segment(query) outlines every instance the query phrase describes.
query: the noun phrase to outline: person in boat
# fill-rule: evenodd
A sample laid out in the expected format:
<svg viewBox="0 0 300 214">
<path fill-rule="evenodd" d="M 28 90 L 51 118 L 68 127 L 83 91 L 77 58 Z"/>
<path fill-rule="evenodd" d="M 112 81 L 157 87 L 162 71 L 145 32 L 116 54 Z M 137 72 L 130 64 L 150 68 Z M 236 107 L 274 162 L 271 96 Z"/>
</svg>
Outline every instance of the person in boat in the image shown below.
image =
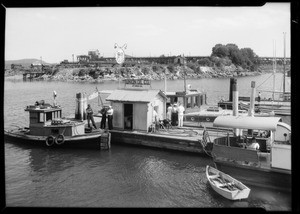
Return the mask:
<svg viewBox="0 0 300 214">
<path fill-rule="evenodd" d="M 104 106 L 100 111 L 101 115 L 102 115 L 101 119 L 101 123 L 100 127 L 101 129 L 105 129 L 106 127 L 107 112 L 107 110 Z"/>
<path fill-rule="evenodd" d="M 250 144 L 248 146 L 247 144 L 247 149 L 258 150 L 259 150 L 260 146 L 256 140 L 256 139 L 254 136 L 251 140 Z"/>
<path fill-rule="evenodd" d="M 177 125 L 178 113 L 177 109 L 177 105 L 175 102 L 172 107 L 172 112 L 171 117 L 172 123 L 171 121 L 172 126 L 176 126 Z"/>
<path fill-rule="evenodd" d="M 178 114 L 178 127 L 183 127 L 183 118 L 185 109 L 180 102 L 178 109 L 177 108 Z"/>
<path fill-rule="evenodd" d="M 55 91 L 53 91 L 53 106 L 56 107 L 57 105 L 56 99 L 57 95 L 57 92 Z"/>
<path fill-rule="evenodd" d="M 87 115 L 88 125 L 89 129 L 90 127 L 90 121 L 92 121 L 92 124 L 95 129 L 97 129 L 93 116 L 93 111 L 89 103 L 86 110 Z"/>
<path fill-rule="evenodd" d="M 109 107 L 106 113 L 107 114 L 108 122 L 108 129 L 111 130 L 113 129 L 113 123 L 112 125 L 113 115 L 113 111 L 114 111 L 112 107 L 113 106 L 109 106 Z"/>
</svg>

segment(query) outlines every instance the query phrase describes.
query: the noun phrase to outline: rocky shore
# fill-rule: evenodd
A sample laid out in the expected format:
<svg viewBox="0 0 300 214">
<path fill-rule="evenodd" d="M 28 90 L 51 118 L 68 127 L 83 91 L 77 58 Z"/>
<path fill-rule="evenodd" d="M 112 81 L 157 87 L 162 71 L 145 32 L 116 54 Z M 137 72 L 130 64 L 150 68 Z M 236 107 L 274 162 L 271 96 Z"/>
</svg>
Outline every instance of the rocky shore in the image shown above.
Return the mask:
<svg viewBox="0 0 300 214">
<path fill-rule="evenodd" d="M 122 67 L 118 66 L 114 67 L 108 67 L 92 68 L 88 67 L 82 68 L 69 68 L 60 66 L 51 68 L 43 75 L 34 79 L 41 80 L 66 81 L 86 82 L 84 81 L 92 82 L 115 81 L 122 80 L 128 78 L 145 78 L 151 80 L 162 80 L 166 77 L 169 80 L 183 79 L 185 74 L 185 79 L 217 78 L 224 78 L 246 76 L 255 76 L 270 71 L 269 67 L 261 67 L 256 71 L 250 71 L 234 65 L 219 67 L 214 67 L 200 66 L 193 69 L 186 66 L 160 65 L 156 64 L 154 65 L 140 65 L 132 67 Z M 21 75 L 25 71 L 18 71 L 9 69 L 5 71 L 5 76 Z"/>
</svg>

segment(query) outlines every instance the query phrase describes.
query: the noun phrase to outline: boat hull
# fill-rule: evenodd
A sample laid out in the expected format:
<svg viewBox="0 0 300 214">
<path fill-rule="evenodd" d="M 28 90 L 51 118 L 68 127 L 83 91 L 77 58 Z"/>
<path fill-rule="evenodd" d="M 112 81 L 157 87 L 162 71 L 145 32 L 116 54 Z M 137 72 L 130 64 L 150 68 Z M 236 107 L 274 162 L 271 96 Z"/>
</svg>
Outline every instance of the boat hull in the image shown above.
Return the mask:
<svg viewBox="0 0 300 214">
<path fill-rule="evenodd" d="M 228 175 L 223 173 L 216 169 L 210 166 L 207 166 L 206 169 L 206 176 L 212 189 L 217 192 L 217 193 L 230 200 L 239 200 L 248 198 L 249 195 L 251 190 L 246 186 L 239 181 Z M 216 179 L 221 172 L 223 176 L 226 181 L 232 183 L 239 186 L 239 189 L 234 189 L 230 190 L 226 188 L 224 188 L 220 187 L 224 184 L 219 183 Z M 212 174 L 213 172 L 214 174 L 214 175 Z M 215 177 L 215 178 L 212 177 L 216 176 Z"/>
<path fill-rule="evenodd" d="M 289 191 L 291 191 L 291 172 L 287 170 L 283 170 L 274 168 L 265 168 L 253 166 L 242 165 L 232 162 L 214 160 L 217 169 L 234 177 L 244 183 L 255 186 L 268 187 L 266 188 L 279 189 Z"/>
<path fill-rule="evenodd" d="M 93 132 L 82 135 L 74 136 L 66 136 L 64 141 L 65 142 L 59 145 L 55 143 L 53 145 L 49 146 L 46 144 L 46 140 L 47 136 L 37 136 L 26 134 L 26 132 L 12 130 L 10 131 L 5 130 L 4 133 L 4 139 L 11 142 L 21 144 L 28 144 L 34 146 L 52 148 L 83 148 L 96 149 L 100 149 L 101 132 L 97 130 Z"/>
</svg>

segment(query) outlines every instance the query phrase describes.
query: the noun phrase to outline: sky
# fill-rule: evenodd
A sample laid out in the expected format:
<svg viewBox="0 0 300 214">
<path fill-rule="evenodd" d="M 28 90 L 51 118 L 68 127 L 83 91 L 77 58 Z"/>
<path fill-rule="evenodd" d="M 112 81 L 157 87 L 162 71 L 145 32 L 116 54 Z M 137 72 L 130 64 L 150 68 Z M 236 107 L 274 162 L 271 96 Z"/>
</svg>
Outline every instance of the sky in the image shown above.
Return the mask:
<svg viewBox="0 0 300 214">
<path fill-rule="evenodd" d="M 286 32 L 286 57 L 290 57 L 291 30 L 290 3 L 268 3 L 260 7 L 128 7 L 97 7 L 41 8 L 6 8 L 5 37 L 5 60 L 15 60 L 29 58 L 41 59 L 49 63 L 58 63 L 66 59 L 72 61 L 73 53 L 75 61 L 77 55 L 87 55 L 89 50 L 97 50 L 105 57 L 113 57 L 116 51 L 113 44 L 117 43 L 119 46 L 128 45 L 124 52 L 128 55 L 139 57 L 158 57 L 162 55 L 209 56 L 212 52 L 212 48 L 217 44 L 235 43 L 239 48 L 251 48 L 259 57 L 272 57 L 275 50 L 277 57 L 284 57 L 284 39 L 283 32 Z"/>
</svg>

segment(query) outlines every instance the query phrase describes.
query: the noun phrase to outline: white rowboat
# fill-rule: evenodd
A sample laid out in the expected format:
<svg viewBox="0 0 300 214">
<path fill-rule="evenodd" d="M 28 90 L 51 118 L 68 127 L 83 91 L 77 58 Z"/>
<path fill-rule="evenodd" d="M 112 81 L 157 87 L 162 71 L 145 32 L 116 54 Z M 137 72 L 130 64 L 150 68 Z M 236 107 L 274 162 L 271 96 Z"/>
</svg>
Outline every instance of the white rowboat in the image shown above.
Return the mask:
<svg viewBox="0 0 300 214">
<path fill-rule="evenodd" d="M 209 182 L 211 187 L 218 193 L 224 197 L 231 200 L 239 200 L 248 198 L 248 197 L 250 193 L 250 189 L 242 183 L 241 182 L 222 172 L 212 167 L 207 165 L 206 168 L 206 176 Z"/>
</svg>

